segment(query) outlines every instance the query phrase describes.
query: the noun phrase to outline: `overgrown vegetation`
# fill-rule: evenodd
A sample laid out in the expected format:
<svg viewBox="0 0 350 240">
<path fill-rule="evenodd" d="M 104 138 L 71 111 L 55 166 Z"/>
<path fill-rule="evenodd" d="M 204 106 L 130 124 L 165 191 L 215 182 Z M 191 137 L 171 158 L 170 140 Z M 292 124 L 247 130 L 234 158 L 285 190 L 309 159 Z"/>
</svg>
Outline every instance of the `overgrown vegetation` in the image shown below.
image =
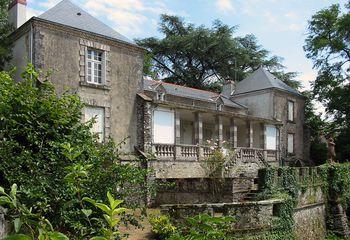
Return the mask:
<svg viewBox="0 0 350 240">
<path fill-rule="evenodd" d="M 156 239 L 179 240 L 190 240 L 194 239 L 209 240 L 225 240 L 234 239 L 229 235 L 232 231 L 232 225 L 235 220 L 233 217 L 227 216 L 217 217 L 211 216 L 207 214 L 201 214 L 193 217 L 189 217 L 183 222 L 177 222 L 176 227 L 172 222 L 168 216 L 163 215 L 156 217 L 151 220 L 152 226 L 152 230 L 155 235 Z"/>
<path fill-rule="evenodd" d="M 32 213 L 43 217 L 48 220 L 54 228 L 70 237 L 77 239 L 87 238 L 94 235 L 96 230 L 99 226 L 96 222 L 89 222 L 82 209 L 86 209 L 86 202 L 81 200 L 85 197 L 89 197 L 99 202 L 107 202 L 106 192 L 109 191 L 115 198 L 127 200 L 126 205 L 131 208 L 140 206 L 140 201 L 149 189 L 145 184 L 145 179 L 149 171 L 141 168 L 139 163 L 131 164 L 120 164 L 118 151 L 119 145 L 114 144 L 112 139 L 103 144 L 99 144 L 96 137 L 90 131 L 91 123 L 81 123 L 81 116 L 84 105 L 76 95 L 65 93 L 58 97 L 52 84 L 45 80 L 45 76 L 37 73 L 30 64 L 23 76 L 23 82 L 15 83 L 9 73 L 0 71 L 0 183 L 8 190 L 14 183 L 18 184 L 22 202 L 27 206 L 31 206 Z M 138 225 L 131 214 L 125 214 L 121 221 Z M 98 217 L 94 211 L 90 217 Z"/>
</svg>

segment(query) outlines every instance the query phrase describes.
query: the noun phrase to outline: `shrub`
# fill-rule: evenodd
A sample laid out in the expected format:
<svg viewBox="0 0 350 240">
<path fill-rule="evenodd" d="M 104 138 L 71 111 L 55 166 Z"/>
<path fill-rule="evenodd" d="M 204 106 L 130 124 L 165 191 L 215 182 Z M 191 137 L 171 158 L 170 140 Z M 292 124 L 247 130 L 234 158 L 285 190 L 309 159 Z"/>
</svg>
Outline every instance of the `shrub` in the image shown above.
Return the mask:
<svg viewBox="0 0 350 240">
<path fill-rule="evenodd" d="M 162 215 L 158 216 L 153 216 L 149 218 L 149 220 L 152 226 L 152 231 L 158 239 L 165 239 L 175 233 L 176 229 L 176 228 L 172 223 L 169 217 L 165 215 Z"/>
<path fill-rule="evenodd" d="M 45 80 L 45 76 L 39 75 L 30 64 L 23 75 L 23 81 L 15 83 L 8 72 L 0 72 L 0 184 L 9 189 L 13 183 L 17 183 L 24 197 L 23 201 L 27 206 L 31 206 L 34 213 L 43 216 L 61 231 L 78 239 L 91 234 L 92 229 L 86 227 L 86 218 L 80 209 L 86 204 L 80 200 L 84 197 L 90 197 L 99 201 L 106 201 L 106 190 L 120 199 L 127 199 L 131 192 L 135 195 L 142 196 L 147 190 L 146 186 L 135 188 L 135 186 L 143 186 L 148 172 L 137 164 L 119 164 L 118 146 L 111 140 L 104 144 L 98 144 L 96 136 L 90 133 L 91 122 L 87 123 L 81 123 L 81 113 L 84 106 L 77 95 L 65 93 L 58 97 L 52 84 Z M 128 201 L 130 207 L 140 206 L 137 201 Z"/>
</svg>

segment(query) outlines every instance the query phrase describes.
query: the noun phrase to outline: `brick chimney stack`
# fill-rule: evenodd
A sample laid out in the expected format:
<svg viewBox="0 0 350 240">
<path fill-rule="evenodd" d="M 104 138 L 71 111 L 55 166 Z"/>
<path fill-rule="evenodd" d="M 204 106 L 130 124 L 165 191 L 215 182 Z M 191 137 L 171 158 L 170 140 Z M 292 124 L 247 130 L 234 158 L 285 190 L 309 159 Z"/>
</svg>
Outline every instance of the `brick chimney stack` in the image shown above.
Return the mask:
<svg viewBox="0 0 350 240">
<path fill-rule="evenodd" d="M 8 18 L 10 23 L 17 29 L 26 22 L 26 9 L 27 1 L 25 0 L 13 0 L 10 4 L 8 10 Z"/>
</svg>

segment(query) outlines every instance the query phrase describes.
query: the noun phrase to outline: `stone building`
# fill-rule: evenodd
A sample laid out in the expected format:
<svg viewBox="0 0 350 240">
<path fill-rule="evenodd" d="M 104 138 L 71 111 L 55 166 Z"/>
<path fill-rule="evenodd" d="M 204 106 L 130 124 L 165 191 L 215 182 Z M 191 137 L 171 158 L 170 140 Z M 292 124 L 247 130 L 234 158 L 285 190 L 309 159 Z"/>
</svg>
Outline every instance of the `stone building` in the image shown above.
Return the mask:
<svg viewBox="0 0 350 240">
<path fill-rule="evenodd" d="M 224 149 L 235 149 L 235 163 L 226 163 L 230 169 L 225 177 L 232 178 L 248 177 L 252 181 L 256 176 L 258 168 L 268 165 L 308 165 L 308 138 L 304 128 L 304 109 L 305 99 L 300 93 L 285 84 L 263 68 L 258 69 L 248 77 L 239 83 L 229 82 L 224 85 L 221 93 L 210 92 L 142 78 L 143 60 L 145 50 L 89 14 L 68 0 L 64 0 L 54 7 L 41 15 L 25 21 L 25 0 L 14 0 L 10 7 L 10 19 L 17 28 L 11 36 L 14 40 L 13 57 L 12 64 L 18 67 L 20 73 L 29 61 L 37 68 L 52 71 L 50 78 L 60 94 L 66 91 L 76 92 L 86 104 L 83 116 L 84 121 L 96 116 L 96 122 L 91 130 L 99 135 L 100 142 L 111 136 L 117 142 L 129 137 L 123 151 L 130 156 L 139 154 L 153 156 L 149 162 L 150 166 L 155 169 L 155 178 L 198 178 L 207 177 L 202 165 L 202 160 L 210 157 L 213 151 L 206 141 L 214 141 Z"/>
</svg>

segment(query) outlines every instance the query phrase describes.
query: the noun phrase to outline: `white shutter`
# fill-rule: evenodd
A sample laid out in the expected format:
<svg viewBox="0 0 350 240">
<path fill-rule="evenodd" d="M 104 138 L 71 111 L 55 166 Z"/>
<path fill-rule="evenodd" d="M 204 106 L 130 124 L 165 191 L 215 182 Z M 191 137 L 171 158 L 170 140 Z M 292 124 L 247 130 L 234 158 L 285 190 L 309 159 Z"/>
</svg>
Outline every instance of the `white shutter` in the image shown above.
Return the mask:
<svg viewBox="0 0 350 240">
<path fill-rule="evenodd" d="M 266 148 L 269 150 L 276 150 L 277 140 L 277 130 L 275 126 L 271 125 L 266 125 Z"/>
<path fill-rule="evenodd" d="M 174 111 L 169 110 L 165 109 L 156 109 L 158 110 L 154 110 L 153 121 L 153 139 L 154 143 L 170 144 L 174 144 L 174 134 L 175 130 L 174 123 Z"/>
<path fill-rule="evenodd" d="M 288 134 L 288 153 L 294 153 L 294 134 Z"/>
<path fill-rule="evenodd" d="M 95 134 L 98 134 L 99 138 L 99 142 L 102 142 L 104 139 L 104 118 L 105 120 L 104 113 L 104 108 L 94 107 L 86 107 L 85 110 L 85 121 L 89 121 L 94 118 L 95 118 L 95 121 L 91 129 L 91 132 Z"/>
</svg>

